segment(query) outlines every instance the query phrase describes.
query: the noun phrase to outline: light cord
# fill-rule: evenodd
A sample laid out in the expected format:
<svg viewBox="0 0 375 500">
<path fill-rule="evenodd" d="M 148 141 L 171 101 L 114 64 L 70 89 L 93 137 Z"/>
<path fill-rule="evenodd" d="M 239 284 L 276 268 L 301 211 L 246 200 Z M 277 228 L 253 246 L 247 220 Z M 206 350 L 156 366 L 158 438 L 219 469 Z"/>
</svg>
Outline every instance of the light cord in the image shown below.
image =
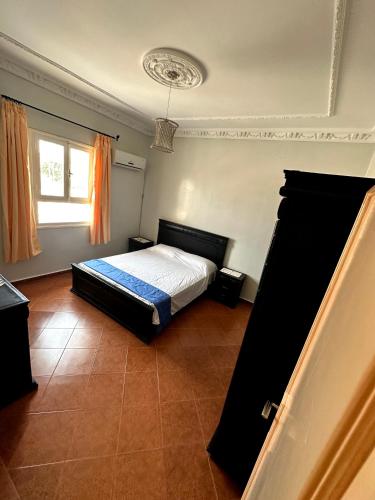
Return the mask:
<svg viewBox="0 0 375 500">
<path fill-rule="evenodd" d="M 166 119 L 168 119 L 169 108 L 170 104 L 171 90 L 172 83 L 171 81 L 169 89 L 169 93 L 167 107 L 166 115 Z"/>
</svg>

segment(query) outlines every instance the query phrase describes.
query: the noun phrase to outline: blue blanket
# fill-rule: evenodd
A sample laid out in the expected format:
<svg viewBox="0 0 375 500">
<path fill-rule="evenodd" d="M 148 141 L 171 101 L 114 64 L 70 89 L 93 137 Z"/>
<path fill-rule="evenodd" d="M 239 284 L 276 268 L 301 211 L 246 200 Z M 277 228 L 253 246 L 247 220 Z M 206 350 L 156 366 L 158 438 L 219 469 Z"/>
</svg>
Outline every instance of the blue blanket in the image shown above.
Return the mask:
<svg viewBox="0 0 375 500">
<path fill-rule="evenodd" d="M 95 259 L 84 262 L 86 266 L 92 269 L 115 282 L 123 286 L 134 293 L 152 303 L 158 310 L 160 322 L 160 327 L 164 327 L 171 321 L 171 297 L 163 291 L 115 267 L 100 259 Z"/>
</svg>

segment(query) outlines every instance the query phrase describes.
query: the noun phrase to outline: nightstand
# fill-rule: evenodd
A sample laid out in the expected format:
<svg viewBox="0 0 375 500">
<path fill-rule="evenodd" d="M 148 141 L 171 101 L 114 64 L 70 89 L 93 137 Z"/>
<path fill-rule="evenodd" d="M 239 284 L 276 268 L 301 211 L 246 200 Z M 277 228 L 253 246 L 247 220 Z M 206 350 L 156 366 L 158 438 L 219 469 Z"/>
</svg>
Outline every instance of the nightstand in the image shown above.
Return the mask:
<svg viewBox="0 0 375 500">
<path fill-rule="evenodd" d="M 154 242 L 150 240 L 140 237 L 132 237 L 128 239 L 128 252 L 131 252 L 145 249 L 154 245 Z"/>
<path fill-rule="evenodd" d="M 240 294 L 246 275 L 242 273 L 226 268 L 223 268 L 217 272 L 215 280 L 211 288 L 212 297 L 216 300 L 221 302 L 230 307 L 234 308 L 238 302 Z"/>
</svg>

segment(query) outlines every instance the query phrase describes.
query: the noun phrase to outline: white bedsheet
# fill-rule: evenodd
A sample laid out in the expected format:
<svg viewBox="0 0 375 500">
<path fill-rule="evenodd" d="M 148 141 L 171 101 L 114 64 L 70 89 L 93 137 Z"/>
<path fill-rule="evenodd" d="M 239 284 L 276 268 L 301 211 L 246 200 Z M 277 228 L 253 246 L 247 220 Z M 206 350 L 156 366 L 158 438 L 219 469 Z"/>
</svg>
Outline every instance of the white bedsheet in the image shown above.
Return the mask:
<svg viewBox="0 0 375 500">
<path fill-rule="evenodd" d="M 102 259 L 113 266 L 152 285 L 168 294 L 171 298 L 171 311 L 172 315 L 203 293 L 214 278 L 217 267 L 212 261 L 196 255 L 185 252 L 177 248 L 161 244 L 143 250 L 107 257 Z M 149 305 L 153 304 L 127 289 L 81 263 L 82 267 L 89 272 L 98 275 L 103 279 L 133 295 Z M 158 312 L 154 306 L 153 324 L 160 325 Z"/>
</svg>

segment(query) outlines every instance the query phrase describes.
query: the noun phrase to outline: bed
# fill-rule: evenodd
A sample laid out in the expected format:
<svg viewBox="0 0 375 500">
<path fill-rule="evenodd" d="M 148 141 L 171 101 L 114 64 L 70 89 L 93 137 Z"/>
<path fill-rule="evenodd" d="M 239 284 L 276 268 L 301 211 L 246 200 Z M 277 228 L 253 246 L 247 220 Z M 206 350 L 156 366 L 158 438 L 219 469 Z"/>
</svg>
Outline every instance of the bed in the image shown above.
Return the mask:
<svg viewBox="0 0 375 500">
<path fill-rule="evenodd" d="M 157 245 L 147 249 L 72 265 L 73 282 L 71 291 L 103 311 L 131 331 L 145 343 L 149 343 L 172 319 L 174 314 L 204 292 L 214 277 L 216 269 L 222 267 L 228 238 L 180 224 L 160 219 Z"/>
</svg>

